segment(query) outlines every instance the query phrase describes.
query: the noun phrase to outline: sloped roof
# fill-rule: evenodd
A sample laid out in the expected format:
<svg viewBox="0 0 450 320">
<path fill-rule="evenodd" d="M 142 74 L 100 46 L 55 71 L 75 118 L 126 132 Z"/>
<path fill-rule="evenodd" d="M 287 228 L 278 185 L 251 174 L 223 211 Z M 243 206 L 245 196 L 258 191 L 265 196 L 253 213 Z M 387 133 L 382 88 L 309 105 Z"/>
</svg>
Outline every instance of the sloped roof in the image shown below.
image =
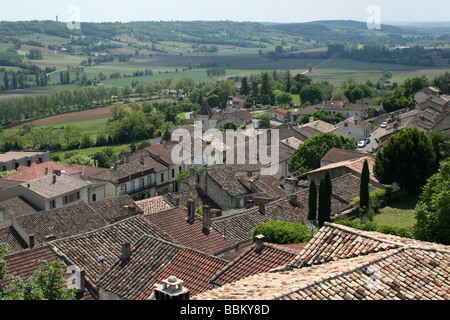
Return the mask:
<svg viewBox="0 0 450 320">
<path fill-rule="evenodd" d="M 55 175 L 49 175 L 30 181 L 21 184 L 21 186 L 30 190 L 43 197 L 49 199 L 72 192 L 76 191 L 89 186 L 91 183 L 68 175 L 63 173 L 59 176 Z M 56 183 L 52 183 L 55 176 L 56 178 Z"/>
<path fill-rule="evenodd" d="M 8 220 L 14 217 L 17 217 L 28 214 L 33 213 L 39 210 L 31 205 L 27 201 L 20 197 L 16 197 L 0 202 L 0 208 L 4 210 L 4 220 Z"/>
<path fill-rule="evenodd" d="M 358 158 L 367 157 L 367 156 L 375 158 L 375 156 L 370 154 L 354 151 L 337 148 L 332 148 L 321 160 L 323 161 L 335 163 L 339 162 L 346 161 Z"/>
<path fill-rule="evenodd" d="M 448 277 L 450 269 L 450 247 L 371 232 L 367 232 L 333 224 L 326 223 L 300 254 L 288 265 L 238 281 L 193 297 L 193 300 L 224 299 L 242 299 L 325 300 L 360 300 L 365 299 L 388 300 L 449 300 L 450 281 Z"/>
<path fill-rule="evenodd" d="M 335 126 L 329 123 L 322 120 L 315 120 L 315 121 L 304 124 L 301 125 L 304 127 L 310 127 L 315 129 L 321 132 L 325 133 L 334 131 L 336 128 Z"/>
<path fill-rule="evenodd" d="M 12 227 L 7 227 L 9 228 L 0 229 L 0 248 L 5 248 L 10 252 L 18 252 L 22 251 L 28 247 L 27 243 L 23 240 L 16 230 Z"/>
<path fill-rule="evenodd" d="M 184 284 L 189 290 L 192 296 L 213 288 L 209 282 L 212 275 L 226 265 L 226 261 L 216 257 L 188 248 L 184 247 L 150 236 L 144 236 L 131 248 L 131 256 L 127 261 L 123 262 L 119 260 L 106 274 L 102 276 L 98 285 L 103 289 L 118 295 L 121 298 L 127 300 L 147 300 L 151 295 L 155 285 L 175 274 L 185 282 Z"/>
<path fill-rule="evenodd" d="M 15 218 L 15 223 L 16 223 L 29 234 L 34 234 L 35 238 L 35 245 L 46 243 L 46 236 L 54 236 L 58 239 L 90 231 L 103 227 L 109 223 L 91 207 L 87 204 L 78 205 L 46 211 L 37 212 Z"/>
<path fill-rule="evenodd" d="M 135 216 L 90 232 L 51 242 L 50 244 L 56 248 L 58 255 L 68 261 L 72 264 L 85 269 L 86 273 L 86 279 L 93 287 L 99 279 L 100 264 L 98 258 L 101 255 L 104 259 L 104 270 L 106 271 L 117 262 L 121 255 L 122 245 L 125 243 L 135 244 L 143 235 L 149 235 L 175 242 L 172 238 L 147 220 L 142 218 L 142 216 Z"/>
<path fill-rule="evenodd" d="M 128 195 L 123 195 L 115 197 L 89 203 L 88 205 L 94 209 L 99 215 L 109 222 L 115 222 L 119 220 L 133 216 L 142 213 L 142 210 L 138 207 L 136 202 Z"/>
<path fill-rule="evenodd" d="M 176 207 L 169 210 L 150 214 L 143 215 L 143 218 L 156 226 L 161 230 L 170 235 L 178 244 L 213 255 L 219 255 L 236 247 L 237 243 L 229 239 L 224 239 L 221 233 L 219 233 L 212 224 L 213 228 L 208 235 L 203 233 L 203 222 L 198 215 L 195 218 L 193 224 L 191 224 L 186 221 L 187 213 L 187 209 L 183 207 Z"/>
<path fill-rule="evenodd" d="M 108 169 L 108 170 L 93 174 L 88 177 L 89 180 L 93 180 L 109 182 L 116 184 L 120 183 L 122 179 L 127 179 L 134 176 L 142 176 L 154 172 L 152 168 L 147 167 L 136 160 L 137 161 L 133 161 L 126 163 L 122 164 L 118 164 L 113 168 Z"/>
<path fill-rule="evenodd" d="M 222 187 L 224 191 L 225 191 L 232 196 L 237 196 L 247 194 L 248 190 L 242 185 L 236 177 L 237 173 L 233 165 L 227 165 L 218 165 L 212 166 L 207 169 L 207 174 Z"/>
<path fill-rule="evenodd" d="M 162 144 L 158 144 L 148 147 L 144 149 L 149 152 L 151 155 L 155 156 L 159 156 L 161 161 L 166 165 L 170 165 L 174 164 L 173 160 L 172 159 L 172 151 L 164 145 Z"/>
<path fill-rule="evenodd" d="M 296 255 L 295 253 L 267 243 L 264 243 L 263 249 L 259 252 L 256 251 L 253 246 L 248 248 L 238 257 L 227 265 L 212 277 L 211 281 L 214 285 L 221 286 L 255 274 L 266 272 L 274 268 L 279 267 L 291 261 Z"/>
<path fill-rule="evenodd" d="M 32 163 L 30 167 L 26 166 L 20 166 L 17 168 L 17 172 L 11 175 L 2 179 L 10 180 L 21 181 L 29 181 L 44 177 L 44 176 L 51 175 L 54 170 L 62 171 L 68 175 L 81 174 L 83 168 L 78 168 L 64 165 L 51 161 L 41 163 Z"/>
<path fill-rule="evenodd" d="M 144 214 L 156 213 L 161 211 L 165 211 L 170 209 L 174 207 L 167 202 L 166 202 L 163 196 L 157 196 L 155 197 L 154 197 L 142 200 L 136 201 L 136 204 L 140 207 Z"/>
<path fill-rule="evenodd" d="M 7 265 L 8 273 L 14 276 L 18 276 L 24 281 L 28 280 L 32 276 L 34 276 L 34 272 L 39 270 L 41 265 L 39 261 L 44 260 L 48 262 L 54 262 L 60 259 L 59 258 L 50 246 L 46 245 L 41 247 L 14 253 L 5 255 L 4 259 Z"/>
</svg>

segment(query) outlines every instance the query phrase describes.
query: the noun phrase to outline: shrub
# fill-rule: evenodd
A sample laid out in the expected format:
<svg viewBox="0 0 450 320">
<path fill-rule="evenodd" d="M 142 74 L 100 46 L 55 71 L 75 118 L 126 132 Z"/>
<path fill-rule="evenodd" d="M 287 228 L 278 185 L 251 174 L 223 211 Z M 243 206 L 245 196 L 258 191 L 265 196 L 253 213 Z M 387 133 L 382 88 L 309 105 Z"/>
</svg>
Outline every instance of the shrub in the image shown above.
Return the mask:
<svg viewBox="0 0 450 320">
<path fill-rule="evenodd" d="M 281 221 L 270 221 L 259 225 L 254 230 L 253 228 L 252 234 L 253 238 L 258 235 L 261 234 L 265 236 L 265 241 L 267 242 L 279 244 L 291 244 L 304 243 L 310 241 L 312 236 L 308 233 L 307 226 L 302 222 L 293 223 Z"/>
</svg>

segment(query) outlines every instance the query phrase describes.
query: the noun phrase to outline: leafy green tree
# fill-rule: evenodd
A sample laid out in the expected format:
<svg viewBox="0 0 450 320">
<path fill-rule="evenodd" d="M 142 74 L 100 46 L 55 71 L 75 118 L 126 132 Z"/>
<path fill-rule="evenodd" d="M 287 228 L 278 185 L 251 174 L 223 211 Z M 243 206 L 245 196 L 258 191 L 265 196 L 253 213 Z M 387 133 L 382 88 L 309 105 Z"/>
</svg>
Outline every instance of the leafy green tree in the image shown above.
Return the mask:
<svg viewBox="0 0 450 320">
<path fill-rule="evenodd" d="M 401 188 L 409 193 L 413 193 L 419 190 L 425 184 L 426 180 L 434 173 L 435 157 L 432 141 L 430 136 L 414 127 L 405 129 L 391 136 L 383 148 L 377 153 L 374 168 L 374 174 L 380 183 L 385 184 L 390 184 L 397 182 Z"/>
<path fill-rule="evenodd" d="M 368 163 L 365 159 L 361 176 L 360 189 L 360 208 L 364 208 L 369 209 L 369 189 L 370 173 Z"/>
<path fill-rule="evenodd" d="M 90 157 L 80 153 L 71 157 L 65 161 L 67 165 L 80 164 L 80 165 L 93 166 L 91 167 L 95 166 L 95 161 Z"/>
<path fill-rule="evenodd" d="M 450 245 L 450 160 L 448 159 L 442 163 L 438 172 L 429 178 L 420 197 L 420 200 L 415 209 L 415 216 L 416 222 L 414 226 L 414 233 L 416 238 L 424 241 L 442 243 L 446 245 Z"/>
<path fill-rule="evenodd" d="M 432 140 L 433 147 L 436 155 L 435 164 L 435 170 L 437 171 L 439 168 L 441 162 L 450 156 L 450 135 L 442 132 L 435 132 L 430 134 L 430 136 Z"/>
<path fill-rule="evenodd" d="M 311 86 L 304 87 L 300 92 L 300 99 L 302 103 L 303 104 L 307 102 L 308 102 L 312 105 L 319 103 L 323 100 L 322 97 L 322 93 L 320 89 L 316 86 L 314 85 L 309 85 Z"/>
<path fill-rule="evenodd" d="M 269 116 L 265 113 L 259 118 L 257 125 L 258 129 L 268 129 L 272 128 L 272 124 L 271 124 Z"/>
<path fill-rule="evenodd" d="M 353 138 L 348 138 L 343 136 L 339 136 L 332 133 L 322 133 L 314 137 L 308 139 L 291 155 L 290 164 L 291 169 L 298 174 L 302 174 L 320 167 L 320 162 L 324 155 L 334 147 L 348 150 L 356 150 L 357 146 L 357 141 Z"/>
<path fill-rule="evenodd" d="M 311 180 L 309 189 L 309 193 L 308 212 L 308 220 L 317 220 L 317 184 L 316 186 L 315 180 Z"/>
<path fill-rule="evenodd" d="M 283 108 L 285 108 L 291 104 L 293 99 L 291 95 L 292 94 L 290 94 L 286 92 L 282 92 L 276 96 L 277 103 Z"/>
<path fill-rule="evenodd" d="M 224 123 L 223 128 L 225 130 L 237 130 L 238 127 L 235 122 L 231 121 L 228 121 Z"/>
<path fill-rule="evenodd" d="M 350 102 L 355 103 L 355 101 L 362 98 L 363 97 L 372 97 L 374 93 L 372 88 L 367 85 L 368 84 L 363 84 L 354 82 L 350 82 L 344 90 L 344 94 Z"/>
<path fill-rule="evenodd" d="M 61 260 L 55 261 L 54 262 L 40 261 L 41 267 L 33 274 L 35 275 L 24 281 L 19 277 L 8 274 L 6 262 L 4 261 L 3 257 L 6 252 L 4 249 L 0 249 L 0 300 L 72 300 L 75 296 L 77 289 L 66 289 L 67 283 L 65 272 L 65 267 Z M 9 287 L 4 286 L 5 281 L 9 281 Z"/>
</svg>

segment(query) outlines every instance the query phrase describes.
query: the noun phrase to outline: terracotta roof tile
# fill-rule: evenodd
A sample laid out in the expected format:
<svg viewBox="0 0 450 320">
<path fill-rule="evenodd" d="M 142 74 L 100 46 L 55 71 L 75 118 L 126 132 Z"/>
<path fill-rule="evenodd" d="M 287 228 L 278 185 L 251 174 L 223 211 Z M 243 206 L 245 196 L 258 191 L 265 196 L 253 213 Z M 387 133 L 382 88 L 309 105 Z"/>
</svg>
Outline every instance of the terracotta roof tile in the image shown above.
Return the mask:
<svg viewBox="0 0 450 320">
<path fill-rule="evenodd" d="M 140 207 L 144 214 L 156 213 L 161 211 L 165 211 L 170 209 L 174 207 L 167 202 L 165 200 L 162 196 L 156 196 L 158 197 L 147 198 L 149 199 L 141 200 L 136 202 L 139 207 Z"/>
</svg>

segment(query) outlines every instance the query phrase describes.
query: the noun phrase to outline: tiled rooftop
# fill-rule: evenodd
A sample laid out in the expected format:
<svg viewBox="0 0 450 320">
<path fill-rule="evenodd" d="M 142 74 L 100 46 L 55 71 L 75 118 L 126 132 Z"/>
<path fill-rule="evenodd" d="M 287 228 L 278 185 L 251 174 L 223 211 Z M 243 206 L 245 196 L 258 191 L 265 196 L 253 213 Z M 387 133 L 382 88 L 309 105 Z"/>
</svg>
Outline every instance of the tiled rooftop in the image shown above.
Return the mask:
<svg viewBox="0 0 450 320">
<path fill-rule="evenodd" d="M 162 196 L 158 196 L 154 197 L 138 201 L 136 203 L 140 208 L 143 212 L 145 214 L 157 213 L 157 212 L 169 210 L 169 209 L 173 208 L 173 206 L 167 202 L 165 200 Z"/>
<path fill-rule="evenodd" d="M 28 247 L 28 246 L 13 227 L 7 227 L 9 228 L 0 229 L 0 248 L 5 248 L 10 252 L 18 252 L 22 251 Z"/>
<path fill-rule="evenodd" d="M 375 159 L 375 156 L 369 154 L 363 153 L 356 151 L 346 150 L 338 148 L 332 148 L 321 160 L 323 161 L 335 163 L 364 157 L 369 156 L 370 156 Z"/>
<path fill-rule="evenodd" d="M 233 250 L 237 245 L 237 243 L 229 239 L 224 239 L 221 233 L 213 228 L 208 235 L 203 233 L 203 220 L 198 216 L 195 217 L 193 224 L 187 223 L 187 210 L 183 207 L 177 207 L 169 210 L 151 214 L 144 215 L 143 218 L 149 221 L 171 236 L 178 244 L 213 255 L 218 255 L 230 250 Z"/>
<path fill-rule="evenodd" d="M 154 225 L 140 216 L 129 218 L 108 226 L 83 234 L 50 242 L 58 251 L 60 256 L 66 258 L 71 264 L 86 269 L 86 280 L 93 285 L 99 280 L 100 264 L 98 258 L 101 255 L 104 259 L 104 270 L 106 271 L 117 262 L 121 255 L 122 245 L 125 243 L 135 244 L 143 235 L 150 235 L 174 242 L 172 238 L 160 230 Z"/>
<path fill-rule="evenodd" d="M 215 285 L 220 286 L 260 273 L 266 272 L 274 268 L 279 267 L 291 261 L 296 255 L 295 253 L 280 248 L 271 244 L 265 243 L 263 249 L 258 253 L 253 246 L 248 248 L 238 257 L 217 273 L 210 281 Z"/>
<path fill-rule="evenodd" d="M 57 197 L 57 196 L 66 194 L 89 186 L 90 183 L 74 177 L 62 173 L 60 176 L 56 175 L 49 175 L 30 181 L 21 184 L 23 187 L 28 189 L 45 198 L 50 199 Z M 53 181 L 56 177 L 56 181 L 54 184 Z"/>
<path fill-rule="evenodd" d="M 224 299 L 255 299 L 312 300 L 360 300 L 364 299 L 381 300 L 450 300 L 450 294 L 450 247 L 370 232 L 366 232 L 332 224 L 326 224 L 315 237 L 293 261 L 285 267 L 275 268 L 268 272 L 255 275 L 196 296 L 193 300 Z"/>
<path fill-rule="evenodd" d="M 201 252 L 180 246 L 151 236 L 144 236 L 132 247 L 130 258 L 124 262 L 118 261 L 101 279 L 98 284 L 101 289 L 111 292 L 126 300 L 145 300 L 150 298 L 155 284 L 160 284 L 162 281 L 175 274 L 185 282 L 184 285 L 189 288 L 191 295 L 198 294 L 212 288 L 210 284 L 210 279 L 215 273 L 226 265 L 226 261 L 216 257 L 211 256 Z"/>
</svg>

